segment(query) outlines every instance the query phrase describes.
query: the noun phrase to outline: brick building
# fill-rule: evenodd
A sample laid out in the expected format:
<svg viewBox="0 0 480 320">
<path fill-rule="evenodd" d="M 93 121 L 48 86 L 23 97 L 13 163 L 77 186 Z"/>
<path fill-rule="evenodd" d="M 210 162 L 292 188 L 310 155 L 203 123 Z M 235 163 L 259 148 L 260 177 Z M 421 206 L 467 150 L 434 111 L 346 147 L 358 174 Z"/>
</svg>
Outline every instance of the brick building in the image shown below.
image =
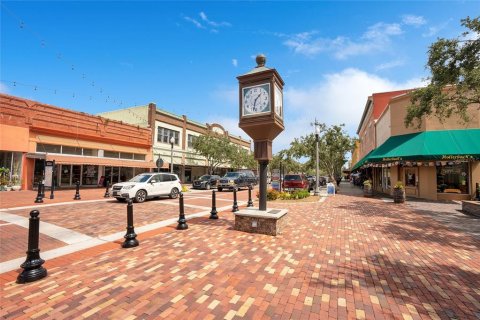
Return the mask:
<svg viewBox="0 0 480 320">
<path fill-rule="evenodd" d="M 9 184 L 19 184 L 25 189 L 33 189 L 40 180 L 44 179 L 45 164 L 55 160 L 56 187 L 72 187 L 78 179 L 83 186 L 93 186 L 102 185 L 107 178 L 111 183 L 127 180 L 138 173 L 150 170 L 156 166 L 152 159 L 152 133 L 150 129 L 80 112 L 73 111 L 9 95 L 0 94 L 0 166 L 9 170 L 7 177 Z"/>
</svg>

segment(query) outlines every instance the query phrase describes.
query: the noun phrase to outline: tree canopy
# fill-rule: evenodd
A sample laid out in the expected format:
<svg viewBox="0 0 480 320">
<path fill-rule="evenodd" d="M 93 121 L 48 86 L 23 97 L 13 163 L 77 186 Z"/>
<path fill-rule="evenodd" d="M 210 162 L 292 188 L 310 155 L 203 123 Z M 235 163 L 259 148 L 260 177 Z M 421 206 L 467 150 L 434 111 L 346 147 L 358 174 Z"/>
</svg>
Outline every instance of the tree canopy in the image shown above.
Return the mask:
<svg viewBox="0 0 480 320">
<path fill-rule="evenodd" d="M 193 143 L 193 147 L 196 152 L 207 159 L 208 171 L 211 174 L 213 174 L 218 166 L 225 164 L 230 160 L 230 156 L 232 152 L 232 146 L 227 136 L 221 136 L 212 132 L 205 135 L 199 136 L 194 139 Z"/>
<path fill-rule="evenodd" d="M 430 46 L 428 53 L 428 61 L 426 67 L 432 73 L 428 79 L 429 83 L 426 87 L 417 89 L 412 92 L 411 103 L 407 110 L 407 114 L 404 120 L 407 127 L 416 122 L 420 127 L 422 116 L 434 114 L 441 121 L 457 113 L 463 121 L 469 121 L 467 110 L 470 105 L 480 103 L 480 17 L 472 18 L 468 17 L 461 20 L 461 25 L 468 29 L 458 37 L 453 39 L 440 38 Z"/>
<path fill-rule="evenodd" d="M 333 180 L 334 180 L 341 176 L 342 168 L 346 161 L 346 154 L 352 150 L 355 141 L 343 130 L 344 124 L 328 127 L 324 124 L 320 124 L 319 145 L 318 151 L 319 155 L 319 169 L 324 172 Z M 307 162 L 304 165 L 306 170 L 315 169 L 316 167 L 316 135 L 312 133 L 304 137 L 296 138 L 290 143 L 291 147 L 289 151 L 292 156 L 296 158 L 300 158 L 304 157 L 308 158 Z"/>
</svg>

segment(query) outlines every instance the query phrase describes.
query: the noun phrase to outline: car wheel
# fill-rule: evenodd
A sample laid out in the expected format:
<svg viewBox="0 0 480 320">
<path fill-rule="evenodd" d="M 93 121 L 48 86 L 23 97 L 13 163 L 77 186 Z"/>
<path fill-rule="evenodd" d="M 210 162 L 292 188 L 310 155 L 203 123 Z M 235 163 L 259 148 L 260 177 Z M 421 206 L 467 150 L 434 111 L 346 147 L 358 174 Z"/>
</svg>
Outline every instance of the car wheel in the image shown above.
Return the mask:
<svg viewBox="0 0 480 320">
<path fill-rule="evenodd" d="M 176 199 L 177 198 L 179 194 L 179 190 L 177 188 L 173 188 L 170 193 L 169 197 L 172 199 Z"/>
<path fill-rule="evenodd" d="M 206 190 L 210 190 L 211 186 L 210 188 L 210 184 L 207 183 L 205 186 L 205 187 Z"/>
<path fill-rule="evenodd" d="M 121 202 L 125 202 L 127 200 L 124 198 L 116 198 L 117 201 Z"/>
<path fill-rule="evenodd" d="M 220 187 L 218 189 L 219 192 L 222 192 L 223 189 Z"/>
<path fill-rule="evenodd" d="M 135 196 L 134 201 L 138 203 L 141 203 L 145 201 L 147 196 L 147 194 L 145 190 L 138 190 Z"/>
</svg>

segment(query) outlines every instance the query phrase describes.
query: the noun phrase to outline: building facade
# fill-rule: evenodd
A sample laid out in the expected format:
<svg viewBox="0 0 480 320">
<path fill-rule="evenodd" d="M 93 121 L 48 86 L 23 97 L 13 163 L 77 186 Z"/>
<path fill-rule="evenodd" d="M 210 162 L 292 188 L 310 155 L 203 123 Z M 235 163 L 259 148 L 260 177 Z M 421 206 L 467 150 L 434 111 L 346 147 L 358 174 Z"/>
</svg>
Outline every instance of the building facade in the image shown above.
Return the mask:
<svg viewBox="0 0 480 320">
<path fill-rule="evenodd" d="M 21 185 L 22 189 L 33 189 L 41 181 L 53 182 L 58 187 L 73 187 L 78 180 L 82 186 L 94 186 L 105 185 L 107 180 L 111 183 L 126 181 L 140 172 L 151 171 L 155 166 L 152 157 L 152 136 L 151 129 L 69 110 L 34 101 L 8 95 L 0 94 L 0 167 L 8 169 L 8 183 Z M 56 176 L 51 180 L 50 171 L 46 170 L 54 161 L 55 165 L 51 172 Z"/>
<path fill-rule="evenodd" d="M 189 119 L 184 115 L 180 116 L 158 108 L 153 102 L 147 105 L 117 110 L 98 114 L 103 117 L 130 123 L 143 127 L 152 129 L 152 158 L 156 161 L 160 159 L 162 164 L 161 171 L 169 171 L 173 162 L 173 171 L 179 175 L 180 179 L 184 182 L 191 182 L 202 175 L 207 173 L 208 164 L 206 159 L 202 156 L 196 153 L 193 147 L 193 142 L 196 137 L 212 132 L 220 135 L 224 135 L 229 138 L 230 142 L 251 152 L 251 141 L 242 139 L 241 137 L 229 134 L 220 124 L 203 124 L 193 120 Z M 230 169 L 227 162 L 223 167 L 218 168 L 216 174 L 222 175 Z"/>
<path fill-rule="evenodd" d="M 480 182 L 480 115 L 479 106 L 470 106 L 468 110 L 469 122 L 464 122 L 456 115 L 442 121 L 433 116 L 424 117 L 418 127 L 414 125 L 407 128 L 404 123 L 408 105 L 410 105 L 410 96 L 407 92 L 391 98 L 375 123 L 375 148 L 368 153 L 354 166 L 353 170 L 361 170 L 365 176 L 372 180 L 374 191 L 393 195 L 393 185 L 399 181 L 403 183 L 407 196 L 436 200 L 468 200 L 475 197 L 476 184 Z"/>
</svg>

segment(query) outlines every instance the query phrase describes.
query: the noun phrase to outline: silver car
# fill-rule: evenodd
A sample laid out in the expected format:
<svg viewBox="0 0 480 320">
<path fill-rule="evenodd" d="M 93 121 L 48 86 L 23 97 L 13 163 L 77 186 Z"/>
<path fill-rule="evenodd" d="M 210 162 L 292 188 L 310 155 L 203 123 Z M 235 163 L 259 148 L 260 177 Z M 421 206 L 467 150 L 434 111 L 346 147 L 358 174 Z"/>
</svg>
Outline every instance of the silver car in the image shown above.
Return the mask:
<svg viewBox="0 0 480 320">
<path fill-rule="evenodd" d="M 176 174 L 164 173 L 142 173 L 125 182 L 114 184 L 112 187 L 112 195 L 119 201 L 124 201 L 130 198 L 139 203 L 144 202 L 146 199 L 163 196 L 168 196 L 173 199 L 177 198 L 182 189 L 180 181 Z"/>
</svg>

